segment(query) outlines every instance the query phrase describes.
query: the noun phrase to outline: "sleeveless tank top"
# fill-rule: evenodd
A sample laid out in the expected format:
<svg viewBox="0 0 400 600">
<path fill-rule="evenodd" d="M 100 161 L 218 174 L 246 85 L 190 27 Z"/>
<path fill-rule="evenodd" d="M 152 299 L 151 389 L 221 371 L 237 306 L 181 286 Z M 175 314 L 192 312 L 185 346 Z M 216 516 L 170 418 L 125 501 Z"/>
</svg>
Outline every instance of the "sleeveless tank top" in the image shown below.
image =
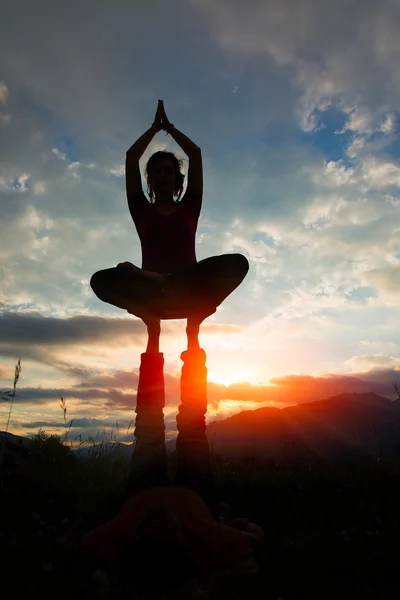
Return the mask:
<svg viewBox="0 0 400 600">
<path fill-rule="evenodd" d="M 151 271 L 162 274 L 185 269 L 197 263 L 195 248 L 195 238 L 202 201 L 202 195 L 190 194 L 186 192 L 181 202 L 179 202 L 175 211 L 168 215 L 163 215 L 156 210 L 155 206 L 148 201 L 144 194 L 140 197 L 130 201 L 128 197 L 129 209 L 141 242 L 142 256 L 142 268 Z"/>
</svg>

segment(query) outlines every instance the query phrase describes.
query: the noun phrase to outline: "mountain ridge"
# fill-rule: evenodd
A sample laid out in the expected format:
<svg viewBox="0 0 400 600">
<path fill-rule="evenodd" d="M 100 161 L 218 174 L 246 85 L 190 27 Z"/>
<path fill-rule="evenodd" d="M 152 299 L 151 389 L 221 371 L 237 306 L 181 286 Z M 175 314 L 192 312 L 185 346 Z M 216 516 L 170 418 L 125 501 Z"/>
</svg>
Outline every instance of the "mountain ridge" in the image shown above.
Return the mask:
<svg viewBox="0 0 400 600">
<path fill-rule="evenodd" d="M 225 419 L 214 420 L 208 423 L 206 434 L 215 454 L 223 458 L 238 459 L 244 455 L 249 454 L 279 463 L 283 461 L 297 463 L 307 460 L 322 460 L 333 463 L 351 459 L 358 460 L 375 457 L 379 453 L 390 458 L 400 457 L 400 399 L 394 401 L 372 392 L 370 393 L 343 393 L 324 399 L 302 403 L 282 408 L 268 407 L 242 411 Z M 133 449 L 133 443 L 118 442 L 104 442 L 88 447 L 81 447 L 72 451 L 83 458 L 101 452 L 116 458 L 120 452 L 129 459 Z M 29 444 L 30 439 L 0 431 L 0 438 L 6 438 L 20 444 Z M 176 437 L 166 441 L 167 453 L 174 452 L 176 444 Z"/>
</svg>

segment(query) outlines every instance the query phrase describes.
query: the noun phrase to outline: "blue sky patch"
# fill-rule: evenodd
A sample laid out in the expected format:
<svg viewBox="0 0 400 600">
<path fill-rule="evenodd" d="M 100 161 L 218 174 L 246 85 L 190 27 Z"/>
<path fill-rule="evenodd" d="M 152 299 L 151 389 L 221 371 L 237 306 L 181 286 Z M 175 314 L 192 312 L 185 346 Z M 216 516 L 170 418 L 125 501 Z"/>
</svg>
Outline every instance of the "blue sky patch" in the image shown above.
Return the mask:
<svg viewBox="0 0 400 600">
<path fill-rule="evenodd" d="M 330 109 L 325 111 L 315 111 L 318 121 L 317 129 L 309 133 L 301 132 L 299 134 L 300 140 L 306 145 L 310 146 L 322 153 L 327 161 L 337 161 L 342 159 L 345 164 L 351 162 L 345 154 L 346 149 L 352 141 L 354 134 L 348 131 L 340 134 L 337 132 L 342 130 L 349 117 L 341 111 Z"/>
<path fill-rule="evenodd" d="M 354 289 L 349 295 L 350 303 L 361 304 L 365 304 L 367 299 L 371 297 L 377 297 L 378 294 L 375 288 L 371 286 L 365 286 Z"/>
<path fill-rule="evenodd" d="M 61 152 L 67 156 L 67 158 L 70 162 L 74 162 L 79 161 L 79 154 L 77 146 L 77 138 L 72 136 L 67 136 L 66 135 L 57 137 L 54 141 L 54 146 Z"/>
<path fill-rule="evenodd" d="M 257 243 L 257 242 L 261 242 L 271 248 L 275 246 L 275 243 L 274 238 L 263 232 L 257 232 L 252 238 L 252 242 Z"/>
</svg>

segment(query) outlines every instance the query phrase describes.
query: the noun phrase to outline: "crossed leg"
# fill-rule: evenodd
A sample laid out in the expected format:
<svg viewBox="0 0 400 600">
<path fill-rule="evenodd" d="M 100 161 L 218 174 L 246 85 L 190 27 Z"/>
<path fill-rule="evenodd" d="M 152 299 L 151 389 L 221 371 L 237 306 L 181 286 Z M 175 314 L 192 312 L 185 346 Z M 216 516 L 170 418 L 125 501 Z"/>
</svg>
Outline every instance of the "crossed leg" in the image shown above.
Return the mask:
<svg viewBox="0 0 400 600">
<path fill-rule="evenodd" d="M 121 308 L 142 319 L 147 326 L 149 337 L 146 352 L 159 352 L 160 319 L 179 318 L 187 318 L 188 349 L 199 349 L 198 336 L 200 325 L 205 318 L 215 312 L 217 307 L 238 287 L 248 272 L 249 264 L 246 258 L 240 254 L 226 254 L 207 258 L 186 269 L 163 275 L 143 270 L 130 263 L 121 263 L 116 267 L 96 272 L 91 279 L 90 284 L 95 294 L 100 300 Z"/>
<path fill-rule="evenodd" d="M 170 286 L 176 298 L 176 302 L 182 302 L 187 308 L 187 325 L 186 329 L 188 344 L 188 350 L 200 349 L 198 337 L 201 323 L 209 316 L 215 312 L 217 307 L 239 286 L 248 272 L 249 264 L 246 258 L 240 254 L 225 254 L 218 256 L 214 256 L 200 261 L 190 268 L 181 271 L 169 273 L 165 286 Z M 159 352 L 160 320 L 153 313 L 145 314 L 141 308 L 142 313 L 138 314 L 138 307 L 132 307 L 128 312 L 140 316 L 147 326 L 148 332 L 148 339 L 147 352 Z M 165 276 L 145 272 L 149 279 L 160 282 Z M 135 272 L 140 271 L 137 267 L 133 267 Z"/>
</svg>

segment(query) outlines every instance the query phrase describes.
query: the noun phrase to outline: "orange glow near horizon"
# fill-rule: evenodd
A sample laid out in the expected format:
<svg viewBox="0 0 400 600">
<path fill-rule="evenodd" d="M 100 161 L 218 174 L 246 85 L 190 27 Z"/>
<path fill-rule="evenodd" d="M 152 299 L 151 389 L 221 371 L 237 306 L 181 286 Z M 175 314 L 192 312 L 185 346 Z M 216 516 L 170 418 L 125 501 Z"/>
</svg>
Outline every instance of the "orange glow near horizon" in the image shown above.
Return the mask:
<svg viewBox="0 0 400 600">
<path fill-rule="evenodd" d="M 242 367 L 238 369 L 234 369 L 231 365 L 226 365 L 225 367 L 219 368 L 217 372 L 209 370 L 208 373 L 208 381 L 215 383 L 220 384 L 227 386 L 231 385 L 235 383 L 243 382 L 247 382 L 256 385 L 254 369 L 251 367 Z"/>
<path fill-rule="evenodd" d="M 267 406 L 272 406 L 272 403 L 265 404 L 261 404 L 256 402 L 250 401 L 243 401 L 226 399 L 219 402 L 218 408 L 214 408 L 209 405 L 207 412 L 207 421 L 211 421 L 215 420 L 224 419 L 243 411 L 255 410 L 262 407 Z"/>
</svg>

